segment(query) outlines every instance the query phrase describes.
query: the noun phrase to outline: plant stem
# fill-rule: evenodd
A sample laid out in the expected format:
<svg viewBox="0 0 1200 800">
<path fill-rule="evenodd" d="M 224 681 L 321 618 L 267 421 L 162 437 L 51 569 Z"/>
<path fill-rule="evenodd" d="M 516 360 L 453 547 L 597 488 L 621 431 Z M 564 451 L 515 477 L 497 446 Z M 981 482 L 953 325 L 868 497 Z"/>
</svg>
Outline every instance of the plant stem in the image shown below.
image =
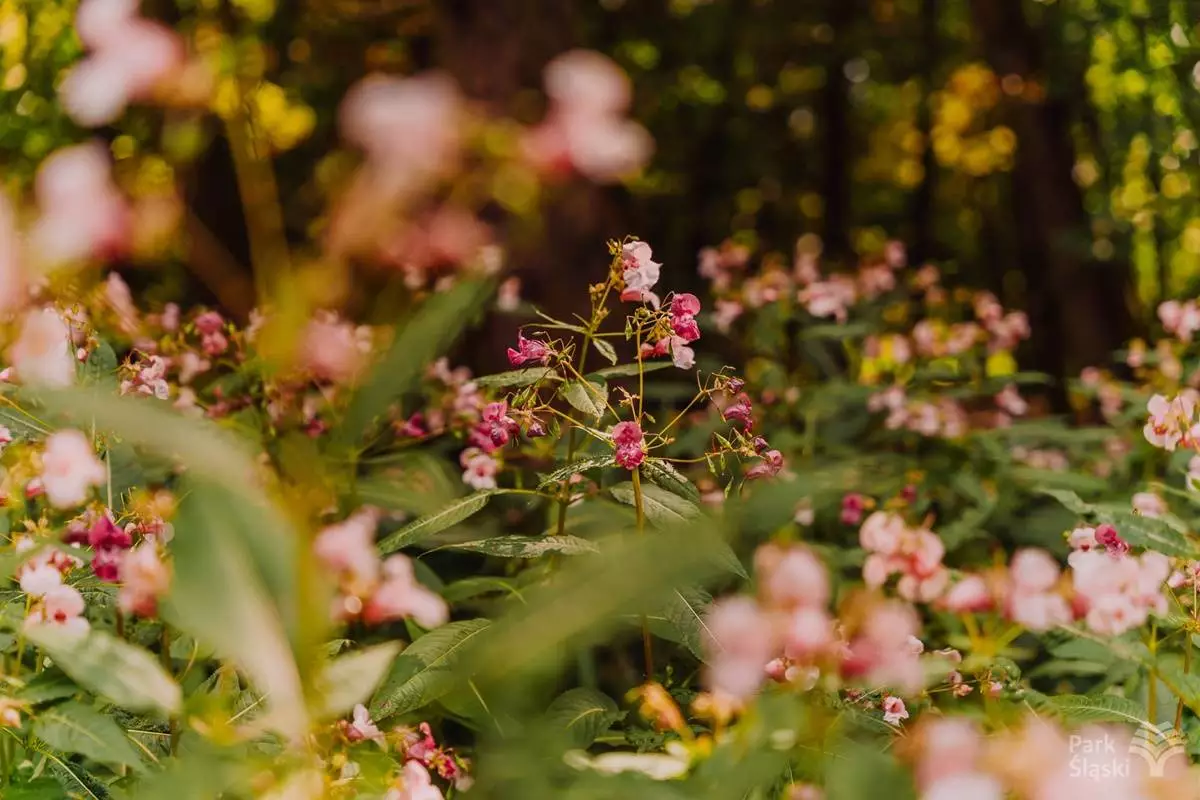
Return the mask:
<svg viewBox="0 0 1200 800">
<path fill-rule="evenodd" d="M 565 535 L 566 516 L 570 495 L 570 486 L 569 477 L 562 482 L 557 516 L 556 535 Z M 582 352 L 579 359 L 578 374 L 583 375 L 594 332 L 594 325 L 589 325 L 588 331 L 584 336 Z M 577 428 L 572 425 L 568 433 L 566 462 L 570 463 L 574 459 L 577 442 Z M 575 409 L 570 409 L 569 418 L 573 418 Z"/>
<path fill-rule="evenodd" d="M 645 521 L 643 499 L 640 478 L 640 468 L 635 468 L 631 473 L 636 515 L 636 527 L 638 535 L 645 534 Z M 654 670 L 652 639 L 644 612 L 641 616 L 641 623 L 645 678 L 648 683 L 653 678 Z"/>
<path fill-rule="evenodd" d="M 1148 645 L 1151 658 L 1151 664 L 1149 670 L 1149 682 L 1147 700 L 1147 718 L 1151 725 L 1157 725 L 1157 683 L 1158 679 L 1156 666 L 1157 656 L 1157 625 L 1152 623 Z"/>
</svg>

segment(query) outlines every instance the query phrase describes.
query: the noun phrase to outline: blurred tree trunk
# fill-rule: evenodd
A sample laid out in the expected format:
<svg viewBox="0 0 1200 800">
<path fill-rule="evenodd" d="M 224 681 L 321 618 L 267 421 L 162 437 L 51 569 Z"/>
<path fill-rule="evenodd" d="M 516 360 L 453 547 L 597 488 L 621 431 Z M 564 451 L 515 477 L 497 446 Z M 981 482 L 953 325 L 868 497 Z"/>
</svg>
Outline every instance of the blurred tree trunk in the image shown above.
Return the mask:
<svg viewBox="0 0 1200 800">
<path fill-rule="evenodd" d="M 435 5 L 435 62 L 454 76 L 468 96 L 487 105 L 497 114 L 512 114 L 523 90 L 540 91 L 542 70 L 551 59 L 576 45 L 574 3 L 570 0 L 439 0 Z M 587 314 L 588 305 L 587 284 L 603 280 L 609 259 L 605 241 L 626 233 L 615 207 L 601 187 L 579 181 L 553 191 L 553 201 L 544 207 L 536 231 L 530 232 L 518 221 L 501 233 L 511 271 L 522 279 L 524 297 L 562 320 L 574 312 Z M 478 370 L 501 367 L 504 349 L 500 344 L 516 337 L 512 320 L 492 319 L 479 335 L 496 346 L 475 351 Z"/>
<path fill-rule="evenodd" d="M 1082 194 L 1072 176 L 1075 154 L 1070 132 L 1070 106 L 1068 98 L 1047 93 L 1039 41 L 1025 17 L 1021 3 L 1014 0 L 970 0 L 980 43 L 997 76 L 1019 75 L 1025 91 L 1010 103 L 1010 120 L 1018 139 L 1013 190 L 1016 221 L 1026 257 L 1021 265 L 1027 279 L 1037 367 L 1060 378 L 1075 375 L 1085 366 L 1107 364 L 1113 351 L 1125 343 L 1132 329 L 1127 265 L 1095 261 L 1091 255 L 1089 224 Z"/>
<path fill-rule="evenodd" d="M 849 230 L 851 222 L 851 172 L 854 149 L 850 136 L 849 82 L 845 72 L 846 63 L 853 57 L 851 28 L 859 14 L 859 0 L 828 0 L 827 21 L 834 33 L 825 72 L 826 76 L 821 102 L 824 137 L 824 175 L 822 191 L 824 202 L 823 248 L 825 256 L 834 260 L 847 258 L 851 253 Z"/>
<path fill-rule="evenodd" d="M 937 163 L 932 146 L 932 97 L 935 90 L 935 73 L 939 59 L 938 36 L 938 21 L 939 5 L 938 0 L 923 0 L 920 13 L 920 76 L 922 94 L 917 113 L 917 125 L 923 139 L 924 149 L 922 156 L 923 177 L 913 197 L 912 213 L 913 233 L 909 263 L 918 264 L 936 257 L 934 214 L 935 210 Z"/>
</svg>

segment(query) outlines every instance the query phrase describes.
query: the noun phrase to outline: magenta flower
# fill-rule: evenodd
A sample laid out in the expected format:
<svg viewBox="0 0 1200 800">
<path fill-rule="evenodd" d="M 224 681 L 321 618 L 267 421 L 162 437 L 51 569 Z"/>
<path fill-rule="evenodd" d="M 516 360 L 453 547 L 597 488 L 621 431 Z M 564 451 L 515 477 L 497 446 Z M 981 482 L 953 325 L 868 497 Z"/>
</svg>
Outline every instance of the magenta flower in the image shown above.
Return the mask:
<svg viewBox="0 0 1200 800">
<path fill-rule="evenodd" d="M 109 514 L 105 513 L 88 529 L 88 544 L 97 551 L 108 549 L 129 549 L 132 545 L 132 538 L 130 533 L 116 526 Z"/>
<path fill-rule="evenodd" d="M 1129 551 L 1129 544 L 1122 539 L 1116 529 L 1110 524 L 1100 524 L 1095 530 L 1095 539 L 1097 543 L 1103 546 L 1110 552 L 1117 554 L 1123 554 Z"/>
<path fill-rule="evenodd" d="M 750 430 L 753 426 L 753 418 L 751 400 L 744 392 L 738 395 L 733 404 L 725 408 L 722 416 L 725 421 L 730 422 L 741 423 L 745 430 Z"/>
<path fill-rule="evenodd" d="M 549 362 L 551 352 L 547 345 L 537 340 L 527 339 L 519 331 L 517 349 L 508 348 L 507 354 L 510 365 L 514 367 L 518 367 L 531 362 L 544 364 Z"/>
<path fill-rule="evenodd" d="M 746 474 L 746 479 L 750 480 L 765 477 L 773 477 L 777 475 L 784 466 L 784 459 L 782 453 L 777 450 L 769 450 L 762 454 L 763 460 L 749 469 Z"/>
<path fill-rule="evenodd" d="M 490 453 L 507 444 L 519 431 L 519 425 L 508 413 L 508 406 L 506 401 L 489 403 L 483 410 L 480 423 L 472 430 L 469 438 L 471 443 L 486 453 Z"/>
<path fill-rule="evenodd" d="M 645 460 L 645 449 L 643 432 L 638 424 L 632 421 L 623 421 L 614 427 L 612 433 L 612 439 L 616 448 L 615 459 L 619 465 L 631 471 L 635 469 Z"/>
<path fill-rule="evenodd" d="M 688 343 L 698 340 L 700 336 L 700 331 L 695 318 L 701 307 L 700 302 L 696 296 L 688 293 L 673 295 L 670 308 L 672 327 L 676 335 Z"/>
<path fill-rule="evenodd" d="M 865 507 L 865 501 L 862 495 L 855 493 L 850 493 L 843 497 L 840 516 L 843 524 L 852 525 L 858 525 L 862 520 Z"/>
</svg>

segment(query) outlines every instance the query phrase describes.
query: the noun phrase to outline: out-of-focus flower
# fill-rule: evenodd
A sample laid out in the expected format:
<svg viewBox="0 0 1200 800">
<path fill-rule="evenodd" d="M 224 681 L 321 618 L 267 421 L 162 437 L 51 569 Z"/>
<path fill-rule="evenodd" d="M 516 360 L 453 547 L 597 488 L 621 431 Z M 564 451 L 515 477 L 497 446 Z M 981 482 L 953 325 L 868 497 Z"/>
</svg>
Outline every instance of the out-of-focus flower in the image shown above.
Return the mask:
<svg viewBox="0 0 1200 800">
<path fill-rule="evenodd" d="M 129 551 L 123 557 L 120 568 L 122 584 L 118 592 L 118 605 L 124 613 L 148 617 L 156 615 L 158 599 L 167 593 L 170 586 L 170 572 L 161 559 L 156 548 L 152 542 L 146 542 L 137 548 Z"/>
<path fill-rule="evenodd" d="M 1159 517 L 1169 512 L 1169 510 L 1165 501 L 1158 495 L 1152 492 L 1141 492 L 1134 494 L 1132 500 L 1132 505 L 1134 510 L 1143 516 L 1150 517 Z"/>
<path fill-rule="evenodd" d="M 465 449 L 460 455 L 460 463 L 463 468 L 463 482 L 474 489 L 480 491 L 497 488 L 496 476 L 500 466 L 495 457 L 479 448 L 472 448 Z"/>
<path fill-rule="evenodd" d="M 910 718 L 904 702 L 901 698 L 889 695 L 884 697 L 882 704 L 882 709 L 884 713 L 884 721 L 893 725 L 898 725 L 902 720 Z"/>
<path fill-rule="evenodd" d="M 61 585 L 48 590 L 40 601 L 30 612 L 25 621 L 26 626 L 48 625 L 59 628 L 74 635 L 85 635 L 90 627 L 88 621 L 82 616 L 86 606 L 83 596 L 73 586 Z"/>
<path fill-rule="evenodd" d="M 29 233 L 33 257 L 52 268 L 93 259 L 108 260 L 120 256 L 127 250 L 130 226 L 130 213 L 127 202 L 111 181 L 111 164 L 107 151 L 101 143 L 95 141 L 58 149 L 41 163 L 35 182 L 35 195 L 40 212 Z"/>
<path fill-rule="evenodd" d="M 84 434 L 76 430 L 62 430 L 52 434 L 47 438 L 42 460 L 41 482 L 47 498 L 55 507 L 66 508 L 82 505 L 86 501 L 90 487 L 103 485 L 107 479 L 107 473 L 103 463 L 97 458 L 91 442 Z"/>
<path fill-rule="evenodd" d="M 9 349 L 9 355 L 18 379 L 30 385 L 59 388 L 71 385 L 75 381 L 76 367 L 72 352 L 69 329 L 59 313 L 50 307 L 30 310 L 23 318 L 18 338 Z"/>
<path fill-rule="evenodd" d="M 713 691 L 738 700 L 748 699 L 756 692 L 766 676 L 765 668 L 778 646 L 778 632 L 770 619 L 751 598 L 744 597 L 732 597 L 713 604 L 706 618 L 704 647 L 708 657 L 708 683 Z"/>
<path fill-rule="evenodd" d="M 405 556 L 397 554 L 390 557 L 383 563 L 384 581 L 375 591 L 365 605 L 362 618 L 368 623 L 373 624 L 394 619 L 411 618 L 424 628 L 432 628 L 442 625 L 447 621 L 449 613 L 446 603 L 440 596 L 421 585 L 416 579 L 411 560 Z"/>
<path fill-rule="evenodd" d="M 300 347 L 301 358 L 306 370 L 316 378 L 336 383 L 344 383 L 354 378 L 362 368 L 365 355 L 355 326 L 331 313 L 324 313 L 318 315 L 308 323 L 304 331 Z"/>
<path fill-rule="evenodd" d="M 420 761 L 410 760 L 405 762 L 397 785 L 387 791 L 384 800 L 443 800 L 443 793 L 432 783 L 432 779 L 427 769 Z"/>
<path fill-rule="evenodd" d="M 352 719 L 342 728 L 348 741 L 355 742 L 368 740 L 373 741 L 381 747 L 386 747 L 386 740 L 382 732 L 371 719 L 367 708 L 362 704 L 356 704 L 352 711 Z"/>
</svg>

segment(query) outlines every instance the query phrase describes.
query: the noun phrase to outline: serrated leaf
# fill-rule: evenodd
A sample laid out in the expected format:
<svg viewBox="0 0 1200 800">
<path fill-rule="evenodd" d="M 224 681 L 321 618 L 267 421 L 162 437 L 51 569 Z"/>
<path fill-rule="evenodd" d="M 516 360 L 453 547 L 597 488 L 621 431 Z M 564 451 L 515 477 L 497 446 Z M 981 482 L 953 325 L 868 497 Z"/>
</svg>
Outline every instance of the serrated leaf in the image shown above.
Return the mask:
<svg viewBox="0 0 1200 800">
<path fill-rule="evenodd" d="M 622 719 L 625 715 L 611 698 L 596 690 L 582 687 L 570 690 L 560 695 L 550 704 L 545 714 L 547 723 L 565 734 L 569 741 L 569 747 L 587 748 L 616 722 Z"/>
<path fill-rule="evenodd" d="M 1160 679 L 1169 687 L 1173 694 L 1185 703 L 1193 711 L 1200 714 L 1200 676 L 1183 670 L 1178 664 L 1167 662 L 1158 664 L 1157 672 Z"/>
<path fill-rule="evenodd" d="M 641 467 L 642 472 L 650 481 L 667 490 L 694 503 L 700 503 L 700 494 L 698 488 L 681 473 L 670 462 L 655 458 L 647 458 Z"/>
<path fill-rule="evenodd" d="M 178 711 L 182 703 L 182 694 L 179 686 L 150 653 L 100 630 L 93 629 L 83 636 L 71 634 L 55 626 L 43 625 L 30 627 L 26 634 L 29 640 L 49 655 L 60 668 L 78 684 L 117 705 L 128 710 L 142 712 L 156 710 L 170 714 Z"/>
<path fill-rule="evenodd" d="M 406 648 L 395 661 L 383 683 L 375 693 L 370 704 L 371 716 L 377 720 L 419 709 L 451 691 L 459 681 L 458 668 L 468 646 L 487 630 L 491 623 L 487 618 L 448 623 L 426 634 Z"/>
<path fill-rule="evenodd" d="M 458 499 L 440 510 L 421 517 L 389 535 L 379 542 L 378 547 L 381 553 L 387 554 L 423 540 L 464 521 L 485 507 L 494 493 L 490 491 L 482 491 Z"/>
<path fill-rule="evenodd" d="M 631 363 L 602 368 L 585 376 L 589 379 L 598 379 L 602 380 L 615 377 L 630 377 L 639 375 L 639 364 Z M 672 366 L 672 361 L 656 361 L 654 362 L 643 362 L 641 369 L 642 374 L 657 371 Z"/>
<path fill-rule="evenodd" d="M 538 366 L 527 368 L 507 371 L 472 379 L 472 382 L 481 387 L 498 389 L 503 388 L 519 388 L 529 386 L 544 380 L 561 380 L 555 370 L 547 366 Z"/>
<path fill-rule="evenodd" d="M 390 642 L 354 651 L 340 656 L 328 664 L 322 676 L 321 683 L 323 693 L 321 711 L 322 718 L 336 718 L 348 713 L 356 704 L 363 703 L 370 697 L 401 650 L 399 642 Z"/>
<path fill-rule="evenodd" d="M 1093 512 L 1094 507 L 1081 499 L 1073 490 L 1035 487 L 1035 491 L 1053 498 L 1070 511 L 1077 514 L 1086 516 Z"/>
<path fill-rule="evenodd" d="M 703 513 L 697 505 L 653 484 L 643 484 L 641 488 L 643 509 L 646 517 L 652 524 L 661 527 L 681 524 L 700 517 Z M 624 482 L 611 487 L 610 492 L 615 499 L 629 505 L 635 505 L 635 495 L 632 482 Z"/>
<path fill-rule="evenodd" d="M 607 401 L 608 391 L 605 385 L 588 381 L 573 380 L 565 384 L 560 390 L 561 396 L 575 409 L 587 415 L 597 419 L 603 416 L 607 409 Z"/>
<path fill-rule="evenodd" d="M 602 339 L 593 339 L 592 343 L 596 350 L 612 365 L 616 365 L 618 358 L 615 348 L 608 342 Z"/>
<path fill-rule="evenodd" d="M 456 581 L 443 587 L 440 593 L 447 602 L 454 603 L 493 593 L 515 594 L 519 597 L 521 593 L 512 580 L 505 578 L 486 576 L 475 576 Z"/>
<path fill-rule="evenodd" d="M 581 474 L 592 469 L 611 466 L 615 464 L 612 453 L 600 456 L 592 456 L 577 460 L 561 467 L 542 477 L 539 483 L 539 488 L 545 488 L 567 479 L 575 474 Z"/>
<path fill-rule="evenodd" d="M 552 553 L 567 555 L 579 555 L 599 552 L 597 546 L 591 541 L 570 535 L 536 536 L 510 535 L 449 545 L 439 549 L 461 550 L 506 558 L 536 558 Z"/>
<path fill-rule="evenodd" d="M 1089 696 L 1085 695 L 1059 695 L 1047 698 L 1046 708 L 1057 714 L 1069 725 L 1077 725 L 1095 722 L 1112 721 L 1127 723 L 1143 722 L 1143 709 L 1141 704 L 1127 698 L 1110 695 Z"/>
<path fill-rule="evenodd" d="M 1129 512 L 1101 512 L 1095 515 L 1098 520 L 1113 525 L 1125 541 L 1134 546 L 1148 548 L 1170 556 L 1195 557 L 1196 547 L 1187 536 L 1172 528 L 1170 524 L 1158 519 L 1144 516 Z"/>
<path fill-rule="evenodd" d="M 144 766 L 135 748 L 119 725 L 111 718 L 80 702 L 72 701 L 40 711 L 32 727 L 33 735 L 55 750 L 67 753 L 77 753 L 102 763 L 128 766 L 141 770 Z"/>
<path fill-rule="evenodd" d="M 705 617 L 713 599 L 703 588 L 675 589 L 662 609 L 663 620 L 677 636 L 667 636 L 683 645 L 700 660 L 704 660 L 703 642 L 709 631 Z"/>
</svg>

